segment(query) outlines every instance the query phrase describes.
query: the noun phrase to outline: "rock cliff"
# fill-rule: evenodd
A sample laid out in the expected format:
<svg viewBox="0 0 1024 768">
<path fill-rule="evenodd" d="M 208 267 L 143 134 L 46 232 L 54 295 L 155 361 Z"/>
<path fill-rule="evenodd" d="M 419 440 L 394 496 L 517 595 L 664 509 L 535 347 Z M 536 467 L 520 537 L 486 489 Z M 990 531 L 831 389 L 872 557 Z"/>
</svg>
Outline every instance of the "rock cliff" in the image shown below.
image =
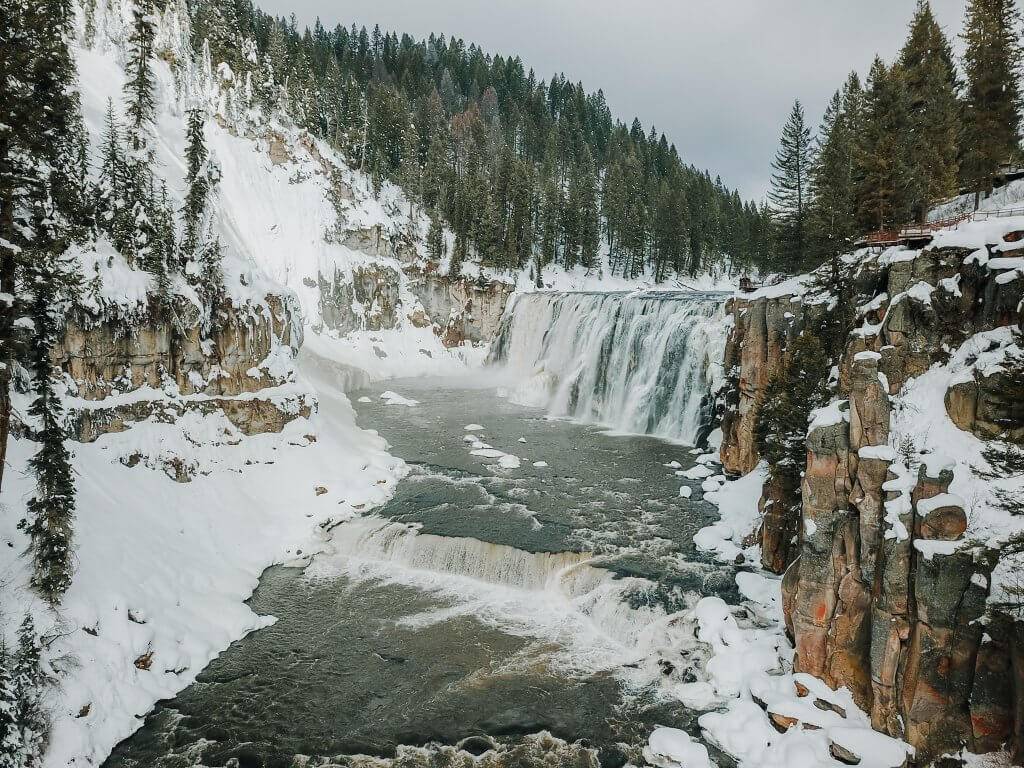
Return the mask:
<svg viewBox="0 0 1024 768">
<path fill-rule="evenodd" d="M 205 332 L 195 305 L 178 296 L 169 307 L 160 307 L 152 298 L 143 310 L 128 319 L 79 307 L 69 313 L 61 340 L 51 352 L 54 361 L 64 372 L 69 395 L 65 398 L 71 437 L 81 442 L 92 442 L 105 433 L 125 431 L 134 422 L 151 419 L 170 423 L 188 411 L 203 413 L 221 412 L 238 431 L 246 435 L 281 431 L 293 418 L 309 415 L 314 404 L 311 395 L 296 385 L 291 361 L 302 342 L 301 321 L 289 297 L 269 293 L 261 303 L 235 307 L 228 299 L 220 306 L 214 327 Z"/>
<path fill-rule="evenodd" d="M 814 415 L 807 439 L 807 457 L 796 517 L 773 511 L 787 508 L 770 482 L 763 490 L 760 535 L 763 566 L 782 574 L 785 621 L 796 649 L 794 670 L 810 673 L 834 687 L 846 686 L 879 730 L 910 742 L 922 763 L 962 749 L 984 753 L 1010 744 L 1018 761 L 1024 748 L 1024 644 L 1019 625 L 988 610 L 993 570 L 1000 556 L 1000 538 L 971 531 L 972 503 L 949 491 L 955 477 L 972 473 L 969 464 L 949 459 L 960 451 L 955 434 L 915 430 L 915 413 L 932 408 L 966 434 L 983 439 L 1024 437 L 1024 405 L 999 396 L 1001 371 L 976 362 L 1008 345 L 1010 327 L 1021 324 L 1024 280 L 1016 230 L 991 236 L 977 244 L 943 243 L 919 251 L 892 249 L 881 254 L 862 252 L 852 261 L 856 324 L 834 373 L 834 402 Z M 731 300 L 733 323 L 724 360 L 732 388 L 732 407 L 724 414 L 721 459 L 728 472 L 743 475 L 759 464 L 754 427 L 767 385 L 784 368 L 788 349 L 802 329 L 813 325 L 829 307 L 804 278 Z M 934 387 L 942 386 L 934 402 L 929 398 Z"/>
</svg>

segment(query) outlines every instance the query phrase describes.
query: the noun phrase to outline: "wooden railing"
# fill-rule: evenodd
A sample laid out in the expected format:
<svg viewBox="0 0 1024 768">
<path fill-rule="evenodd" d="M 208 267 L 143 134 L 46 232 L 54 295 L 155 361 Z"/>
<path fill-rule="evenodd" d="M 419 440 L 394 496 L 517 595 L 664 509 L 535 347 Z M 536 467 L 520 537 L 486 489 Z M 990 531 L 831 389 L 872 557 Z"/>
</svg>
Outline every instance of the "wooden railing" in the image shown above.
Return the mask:
<svg viewBox="0 0 1024 768">
<path fill-rule="evenodd" d="M 929 239 L 938 231 L 950 228 L 954 228 L 967 221 L 980 221 L 996 218 L 1015 216 L 1024 216 L 1024 207 L 1009 209 L 999 209 L 991 211 L 977 211 L 967 212 L 938 220 L 917 224 L 909 225 L 898 230 L 881 230 L 863 235 L 855 244 L 864 247 L 875 247 L 900 244 L 917 240 Z"/>
</svg>

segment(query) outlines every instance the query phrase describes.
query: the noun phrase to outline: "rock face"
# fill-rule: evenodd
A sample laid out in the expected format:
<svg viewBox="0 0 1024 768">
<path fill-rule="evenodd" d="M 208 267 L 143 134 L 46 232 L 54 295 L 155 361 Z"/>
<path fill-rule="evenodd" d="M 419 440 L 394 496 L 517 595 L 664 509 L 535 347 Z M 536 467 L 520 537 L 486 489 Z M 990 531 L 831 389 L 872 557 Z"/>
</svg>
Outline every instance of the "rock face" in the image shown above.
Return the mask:
<svg viewBox="0 0 1024 768">
<path fill-rule="evenodd" d="M 441 339 L 447 347 L 457 346 L 467 341 L 473 343 L 490 341 L 497 333 L 507 302 L 513 291 L 513 285 L 499 281 L 479 281 L 464 277 L 455 280 L 414 266 L 404 268 L 412 292 L 422 306 L 426 314 L 440 330 Z"/>
<path fill-rule="evenodd" d="M 481 281 L 464 277 L 453 279 L 418 265 L 406 265 L 401 276 L 396 268 L 376 263 L 353 268 L 351 276 L 337 271 L 329 276 L 319 275 L 320 310 L 324 327 L 341 335 L 362 330 L 375 331 L 395 328 L 406 321 L 417 327 L 432 327 L 445 346 L 452 347 L 468 342 L 474 344 L 490 341 L 497 332 L 507 301 L 514 288 L 511 284 L 495 280 Z M 372 254 L 377 247 L 355 240 L 352 245 L 369 248 Z M 405 288 L 406 303 L 402 302 L 402 292 Z"/>
<path fill-rule="evenodd" d="M 937 458 L 899 449 L 902 436 L 892 434 L 892 399 L 910 378 L 920 375 L 975 334 L 1019 322 L 1024 279 L 1000 280 L 963 249 L 947 248 L 865 259 L 856 278 L 858 328 L 850 337 L 837 372 L 843 419 L 817 427 L 807 437 L 807 459 L 799 504 L 767 484 L 760 503 L 764 514 L 760 533 L 764 566 L 784 574 L 783 599 L 786 625 L 796 647 L 795 670 L 815 675 L 834 687 L 846 686 L 880 731 L 908 740 L 922 763 L 962 748 L 985 752 L 1012 742 L 1019 758 L 1024 742 L 1024 640 L 1011 622 L 982 622 L 995 552 L 959 546 L 967 528 L 966 503 L 948 492 L 953 473 Z M 800 295 L 756 295 L 732 300 L 733 322 L 724 362 L 735 391 L 723 419 L 722 462 L 730 473 L 746 473 L 759 462 L 753 428 L 764 389 L 784 364 L 786 348 L 819 308 Z M 1015 437 L 1024 437 L 1024 403 L 999 401 L 990 375 L 954 385 L 945 396 L 947 411 L 956 425 L 981 437 L 992 437 L 1016 423 Z M 799 519 L 772 511 L 799 509 Z"/>
<path fill-rule="evenodd" d="M 153 303 L 142 315 L 128 319 L 96 317 L 81 309 L 68 317 L 63 336 L 51 353 L 55 365 L 60 366 L 70 384 L 69 417 L 74 439 L 88 443 L 107 433 L 126 430 L 131 423 L 153 417 L 167 421 L 189 409 L 204 412 L 220 411 L 245 435 L 280 431 L 284 425 L 299 415 L 309 415 L 312 405 L 303 394 L 286 386 L 292 379 L 290 360 L 301 344 L 301 324 L 290 301 L 277 295 L 268 295 L 262 304 L 239 309 L 226 302 L 220 307 L 218 325 L 204 338 L 196 307 L 185 301 L 176 302 L 170 310 L 159 310 Z"/>
<path fill-rule="evenodd" d="M 325 327 L 341 335 L 360 330 L 379 331 L 396 327 L 402 307 L 399 292 L 399 275 L 396 269 L 377 264 L 371 264 L 354 268 L 349 276 L 336 270 L 329 278 L 318 274 L 321 316 Z"/>
</svg>

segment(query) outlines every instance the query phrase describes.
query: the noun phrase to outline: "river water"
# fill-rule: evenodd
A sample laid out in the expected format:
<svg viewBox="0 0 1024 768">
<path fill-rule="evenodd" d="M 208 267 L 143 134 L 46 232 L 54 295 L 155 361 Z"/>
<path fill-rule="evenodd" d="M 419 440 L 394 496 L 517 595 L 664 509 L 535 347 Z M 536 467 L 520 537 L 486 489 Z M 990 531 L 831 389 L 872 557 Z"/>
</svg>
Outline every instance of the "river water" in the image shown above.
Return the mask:
<svg viewBox="0 0 1024 768">
<path fill-rule="evenodd" d="M 671 686 L 688 681 L 703 658 L 682 611 L 709 593 L 735 600 L 734 572 L 694 551 L 692 534 L 715 519 L 713 508 L 700 500 L 700 483 L 679 475 L 695 462 L 695 450 L 654 437 L 610 434 L 601 427 L 548 418 L 544 410 L 515 404 L 490 382 L 459 378 L 388 381 L 386 389 L 418 402 L 415 406 L 390 404 L 379 396 L 385 387 L 351 394 L 362 425 L 377 429 L 411 468 L 387 506 L 332 530 L 327 551 L 306 568 L 268 569 L 250 602 L 256 612 L 277 616 L 278 622 L 233 644 L 174 700 L 160 703 L 136 734 L 118 746 L 105 766 L 207 766 L 618 766 L 633 760 L 656 724 L 696 731 L 691 713 L 672 701 Z M 681 497 L 680 485 L 693 486 L 692 498 Z"/>
</svg>

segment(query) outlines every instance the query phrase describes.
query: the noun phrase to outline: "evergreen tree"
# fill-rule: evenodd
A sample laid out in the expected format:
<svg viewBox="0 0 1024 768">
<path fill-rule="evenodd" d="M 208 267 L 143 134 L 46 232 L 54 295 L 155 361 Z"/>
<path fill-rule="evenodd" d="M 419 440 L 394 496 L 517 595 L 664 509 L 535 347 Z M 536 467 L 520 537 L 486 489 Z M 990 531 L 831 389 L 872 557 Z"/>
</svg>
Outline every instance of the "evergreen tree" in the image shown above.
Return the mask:
<svg viewBox="0 0 1024 768">
<path fill-rule="evenodd" d="M 783 129 L 779 149 L 773 164 L 772 187 L 768 197 L 774 208 L 781 270 L 791 272 L 798 271 L 805 265 L 807 257 L 807 216 L 810 199 L 809 184 L 811 156 L 810 131 L 805 122 L 802 104 L 797 100 Z"/>
<path fill-rule="evenodd" d="M 23 736 L 18 720 L 19 708 L 19 696 L 13 669 L 13 661 L 2 638 L 0 638 L 0 768 L 23 768 L 27 761 Z"/>
<path fill-rule="evenodd" d="M 40 765 L 49 729 L 49 721 L 43 702 L 43 694 L 47 681 L 47 676 L 42 666 L 41 646 L 31 615 L 27 613 L 18 630 L 18 647 L 14 658 L 13 673 L 16 698 L 16 720 L 21 732 L 21 746 L 25 758 L 24 767 Z"/>
<path fill-rule="evenodd" d="M 205 230 L 208 198 L 212 185 L 208 167 L 209 155 L 205 142 L 204 129 L 204 115 L 201 109 L 193 109 L 188 112 L 185 159 L 186 163 L 186 196 L 182 211 L 183 223 L 183 233 L 181 247 L 182 255 L 187 262 L 194 261 L 201 246 L 201 236 Z"/>
<path fill-rule="evenodd" d="M 128 39 L 128 59 L 125 66 L 127 77 L 125 88 L 128 122 L 127 131 L 131 164 L 140 165 L 152 173 L 154 124 L 156 106 L 155 95 L 155 78 L 151 68 L 155 39 L 155 21 L 152 0 L 137 0 L 131 8 L 132 22 Z"/>
<path fill-rule="evenodd" d="M 427 251 L 430 259 L 437 261 L 441 260 L 445 253 L 445 242 L 443 229 L 440 218 L 436 211 L 432 211 L 430 215 L 430 223 L 427 238 Z"/>
<path fill-rule="evenodd" d="M 1021 71 L 1021 55 L 1019 35 L 1020 15 L 1014 0 L 969 0 L 963 36 L 965 48 L 963 65 L 966 77 L 962 171 L 963 181 L 978 191 L 991 192 L 993 177 L 1001 163 L 1017 161 L 1020 153 L 1021 99 L 1019 80 Z"/>
<path fill-rule="evenodd" d="M 813 262 L 832 261 L 833 272 L 838 272 L 837 258 L 847 250 L 856 232 L 856 226 L 853 214 L 854 200 L 853 158 L 855 136 L 851 133 L 848 113 L 844 110 L 843 96 L 837 91 L 831 99 L 824 115 L 817 139 L 817 147 L 811 169 L 809 188 L 811 196 L 808 218 L 809 247 Z"/>
<path fill-rule="evenodd" d="M 89 224 L 85 154 L 85 137 L 81 119 L 74 64 L 68 46 L 72 30 L 72 6 L 64 0 L 41 0 L 29 3 L 18 0 L 5 6 L 4 20 L 0 25 L 0 134 L 0 481 L 4 464 L 10 420 L 10 378 L 17 339 L 14 318 L 23 313 L 23 292 L 17 290 L 20 267 L 65 250 L 72 239 L 82 237 Z"/>
<path fill-rule="evenodd" d="M 950 44 L 935 19 L 927 0 L 920 0 L 910 27 L 909 36 L 897 61 L 906 86 L 908 102 L 908 127 L 910 164 L 916 169 L 910 204 L 914 218 L 923 221 L 931 204 L 956 194 L 959 165 L 958 158 L 961 112 L 958 96 L 959 83 Z"/>
<path fill-rule="evenodd" d="M 858 222 L 862 231 L 898 228 L 910 220 L 917 182 L 917 170 L 912 164 L 910 153 L 912 144 L 905 79 L 899 67 L 890 68 L 876 56 L 869 75 L 857 148 L 857 179 L 856 202 Z"/>
<path fill-rule="evenodd" d="M 29 415 L 38 422 L 36 438 L 40 444 L 38 451 L 28 462 L 36 482 L 35 494 L 27 502 L 27 516 L 18 526 L 29 534 L 34 566 L 32 584 L 50 604 L 58 604 L 72 581 L 72 527 L 75 505 L 75 491 L 69 453 L 65 444 L 64 416 L 58 389 L 58 375 L 51 362 L 50 351 L 57 339 L 65 304 L 60 293 L 75 285 L 78 277 L 75 266 L 63 252 L 51 251 L 41 253 L 25 267 L 24 282 L 31 295 L 30 310 L 34 327 L 28 362 L 34 380 L 35 396 L 28 410 Z"/>
<path fill-rule="evenodd" d="M 576 197 L 579 207 L 579 221 L 580 263 L 588 270 L 598 266 L 600 241 L 600 208 L 598 198 L 598 183 L 595 166 L 592 154 L 588 147 L 584 145 L 582 160 L 576 182 Z"/>
</svg>

